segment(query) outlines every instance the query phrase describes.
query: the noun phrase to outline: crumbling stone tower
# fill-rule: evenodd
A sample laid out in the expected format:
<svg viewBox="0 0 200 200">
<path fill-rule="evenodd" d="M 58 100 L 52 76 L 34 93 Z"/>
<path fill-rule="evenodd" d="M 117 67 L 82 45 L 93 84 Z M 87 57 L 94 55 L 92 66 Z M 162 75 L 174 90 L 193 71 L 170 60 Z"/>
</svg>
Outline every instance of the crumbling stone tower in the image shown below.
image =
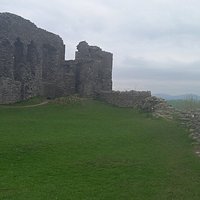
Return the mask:
<svg viewBox="0 0 200 200">
<path fill-rule="evenodd" d="M 11 103 L 22 100 L 27 99 L 31 97 L 40 95 L 49 98 L 53 98 L 77 93 L 82 96 L 93 97 L 102 91 L 112 91 L 112 54 L 101 50 L 99 47 L 94 46 L 90 46 L 85 42 L 80 42 L 77 48 L 76 56 L 75 60 L 65 61 L 65 46 L 62 40 L 59 36 L 39 28 L 31 22 L 19 16 L 9 13 L 0 13 L 0 104 L 7 103 Z"/>
<path fill-rule="evenodd" d="M 76 64 L 76 92 L 84 96 L 94 96 L 101 92 L 102 91 L 111 91 L 112 89 L 112 64 L 113 56 L 111 53 L 103 51 L 98 47 L 94 46 L 89 46 L 87 42 L 83 41 L 78 44 L 75 58 Z"/>
</svg>

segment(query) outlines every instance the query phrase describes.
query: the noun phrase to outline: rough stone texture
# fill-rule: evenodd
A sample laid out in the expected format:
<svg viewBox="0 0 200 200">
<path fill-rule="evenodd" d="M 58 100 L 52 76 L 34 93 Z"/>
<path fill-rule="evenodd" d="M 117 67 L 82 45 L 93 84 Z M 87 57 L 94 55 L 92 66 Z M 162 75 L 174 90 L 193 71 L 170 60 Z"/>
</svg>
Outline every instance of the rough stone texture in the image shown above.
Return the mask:
<svg viewBox="0 0 200 200">
<path fill-rule="evenodd" d="M 14 80 L 8 77 L 0 77 L 0 104 L 11 103 L 13 103 L 20 100 L 21 98 L 21 82 L 17 81 Z"/>
<path fill-rule="evenodd" d="M 178 122 L 186 128 L 187 128 L 190 134 L 191 138 L 195 140 L 199 146 L 200 142 L 200 109 L 195 110 L 191 110 L 185 111 L 179 110 L 174 108 L 170 105 L 163 99 L 162 99 L 155 97 L 154 102 L 154 103 L 157 102 L 154 106 L 153 110 L 153 116 L 157 117 L 161 117 L 170 120 L 175 119 L 173 120 L 178 120 Z M 199 150 L 195 152 L 200 156 L 200 150 Z"/>
<path fill-rule="evenodd" d="M 176 115 L 183 125 L 187 128 L 188 128 L 189 132 L 190 132 L 190 136 L 200 144 L 200 110 L 193 110 L 189 111 L 178 111 L 177 110 Z"/>
<path fill-rule="evenodd" d="M 8 13 L 0 13 L 0 104 L 11 103 L 39 95 L 51 98 L 59 97 L 76 93 L 84 97 L 98 98 L 108 103 L 121 107 L 127 107 L 138 108 L 149 112 L 153 112 L 153 116 L 162 117 L 169 120 L 176 118 L 185 126 L 189 129 L 192 138 L 200 143 L 200 110 L 183 112 L 175 109 L 169 105 L 165 100 L 156 97 L 152 97 L 150 91 L 125 91 L 127 92 L 112 91 L 112 64 L 113 56 L 111 53 L 103 51 L 98 47 L 94 46 L 89 46 L 87 42 L 83 41 L 78 44 L 75 60 L 64 61 L 65 47 L 62 40 L 59 36 L 36 27 L 33 23 L 16 15 Z M 200 156 L 200 149 L 198 152 Z"/>
<path fill-rule="evenodd" d="M 98 46 L 89 46 L 87 42 L 83 41 L 78 44 L 75 60 L 65 61 L 64 57 L 65 51 L 65 47 L 61 38 L 58 36 L 36 27 L 33 23 L 16 15 L 8 13 L 0 13 L 0 91 L 0 103 L 10 103 L 25 99 L 39 95 L 51 98 L 74 94 L 76 93 L 84 97 L 100 98 L 112 104 L 122 107 L 133 107 L 149 109 L 146 98 L 151 96 L 151 92 L 138 92 L 134 91 L 124 92 L 117 92 L 112 91 L 112 66 L 113 56 L 111 53 L 103 51 Z"/>
<path fill-rule="evenodd" d="M 66 94 L 69 95 L 76 93 L 76 80 L 77 62 L 73 60 L 67 60 L 69 61 L 65 61 L 64 65 L 64 69 L 63 73 L 64 77 L 64 89 Z"/>
<path fill-rule="evenodd" d="M 64 85 L 63 73 L 64 53 L 65 53 L 64 46 L 62 39 L 58 36 L 36 27 L 33 23 L 16 15 L 8 13 L 0 13 L 0 78 L 4 84 L 0 86 L 0 91 L 6 91 L 7 97 L 3 97 L 3 93 L 0 94 L 1 103 L 13 102 L 34 96 L 41 95 L 49 97 L 53 97 L 61 95 L 64 95 L 63 85 Z M 13 91 L 19 92 L 18 87 L 20 87 L 20 92 L 16 95 L 8 95 L 13 93 Z"/>
<path fill-rule="evenodd" d="M 93 97 L 101 91 L 112 91 L 112 54 L 101 50 L 99 47 L 94 46 L 90 46 L 85 42 L 80 42 L 77 47 L 76 58 L 75 60 L 65 61 L 65 47 L 62 40 L 59 36 L 36 27 L 33 23 L 19 16 L 9 13 L 0 13 L 0 79 L 2 84 L 0 86 L 0 103 L 8 103 L 30 98 L 31 97 L 39 95 L 51 98 L 77 93 L 82 96 Z"/>
<path fill-rule="evenodd" d="M 112 64 L 113 56 L 111 53 L 103 51 L 98 47 L 94 46 L 90 46 L 84 41 L 83 41 L 78 44 L 77 49 L 75 61 L 77 62 L 76 84 L 76 92 L 83 96 L 95 97 L 94 96 L 101 91 L 111 91 L 112 89 Z"/>
<path fill-rule="evenodd" d="M 109 92 L 103 91 L 100 93 L 98 98 L 99 98 L 108 103 L 114 105 L 121 107 L 129 107 L 142 109 L 144 108 L 145 100 L 146 98 L 151 97 L 151 92 L 147 91 L 135 91 L 131 90 L 133 91 L 127 91 L 123 92 L 117 91 L 113 91 Z M 148 109 L 149 111 L 149 108 Z"/>
</svg>

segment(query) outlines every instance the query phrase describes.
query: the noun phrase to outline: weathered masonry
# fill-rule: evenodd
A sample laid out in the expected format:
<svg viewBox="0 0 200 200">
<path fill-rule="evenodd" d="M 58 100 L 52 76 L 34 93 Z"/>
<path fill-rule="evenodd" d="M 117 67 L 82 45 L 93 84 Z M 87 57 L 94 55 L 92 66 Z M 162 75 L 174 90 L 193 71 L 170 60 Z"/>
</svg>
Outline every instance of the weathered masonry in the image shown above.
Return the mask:
<svg viewBox="0 0 200 200">
<path fill-rule="evenodd" d="M 26 99 L 35 96 L 40 95 L 51 98 L 78 93 L 83 96 L 93 96 L 101 90 L 112 91 L 112 54 L 101 50 L 99 47 L 94 46 L 90 46 L 85 42 L 80 42 L 78 46 L 77 45 L 76 59 L 72 61 L 65 61 L 65 46 L 62 40 L 59 36 L 36 27 L 33 23 L 16 15 L 8 13 L 0 13 L 0 103 L 10 103 Z"/>
<path fill-rule="evenodd" d="M 0 104 L 4 104 L 11 103 L 37 96 L 43 96 L 48 98 L 52 98 L 74 94 L 78 94 L 81 96 L 101 99 L 111 104 L 123 107 L 142 107 L 146 98 L 151 96 L 151 92 L 140 92 L 136 91 L 122 92 L 118 92 L 112 91 L 112 65 L 113 57 L 112 53 L 102 51 L 98 46 L 90 46 L 87 42 L 83 41 L 78 44 L 75 56 L 75 60 L 65 60 L 65 46 L 62 39 L 59 36 L 39 28 L 31 22 L 19 16 L 9 13 L 0 13 Z"/>
</svg>

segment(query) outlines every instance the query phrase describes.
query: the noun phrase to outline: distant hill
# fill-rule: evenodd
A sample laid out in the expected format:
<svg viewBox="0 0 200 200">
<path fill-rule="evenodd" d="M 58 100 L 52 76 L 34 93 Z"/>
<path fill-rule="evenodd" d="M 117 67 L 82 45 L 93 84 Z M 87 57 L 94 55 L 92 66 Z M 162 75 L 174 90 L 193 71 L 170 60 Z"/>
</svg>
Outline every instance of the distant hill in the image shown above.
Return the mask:
<svg viewBox="0 0 200 200">
<path fill-rule="evenodd" d="M 153 96 L 154 96 L 165 99 L 166 100 L 182 100 L 189 99 L 200 100 L 200 96 L 199 96 L 195 94 L 190 94 L 176 95 L 161 94 L 153 94 Z"/>
</svg>

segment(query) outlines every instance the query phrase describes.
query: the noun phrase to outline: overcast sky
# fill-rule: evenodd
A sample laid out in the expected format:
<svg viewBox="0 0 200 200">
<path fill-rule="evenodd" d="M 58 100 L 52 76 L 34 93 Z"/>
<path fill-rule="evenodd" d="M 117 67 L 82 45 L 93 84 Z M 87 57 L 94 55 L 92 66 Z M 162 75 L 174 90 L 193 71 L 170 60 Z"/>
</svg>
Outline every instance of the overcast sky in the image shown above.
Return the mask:
<svg viewBox="0 0 200 200">
<path fill-rule="evenodd" d="M 195 93 L 200 95 L 200 0 L 97 0 L 0 0 L 0 12 L 12 12 L 30 20 L 38 26 L 61 36 L 66 44 L 66 59 L 73 59 L 76 46 L 80 41 L 85 40 L 91 45 L 96 45 L 100 47 L 104 50 L 114 53 L 113 80 L 113 85 L 115 90 L 149 90 L 153 93 L 163 93 L 174 94 Z"/>
</svg>

